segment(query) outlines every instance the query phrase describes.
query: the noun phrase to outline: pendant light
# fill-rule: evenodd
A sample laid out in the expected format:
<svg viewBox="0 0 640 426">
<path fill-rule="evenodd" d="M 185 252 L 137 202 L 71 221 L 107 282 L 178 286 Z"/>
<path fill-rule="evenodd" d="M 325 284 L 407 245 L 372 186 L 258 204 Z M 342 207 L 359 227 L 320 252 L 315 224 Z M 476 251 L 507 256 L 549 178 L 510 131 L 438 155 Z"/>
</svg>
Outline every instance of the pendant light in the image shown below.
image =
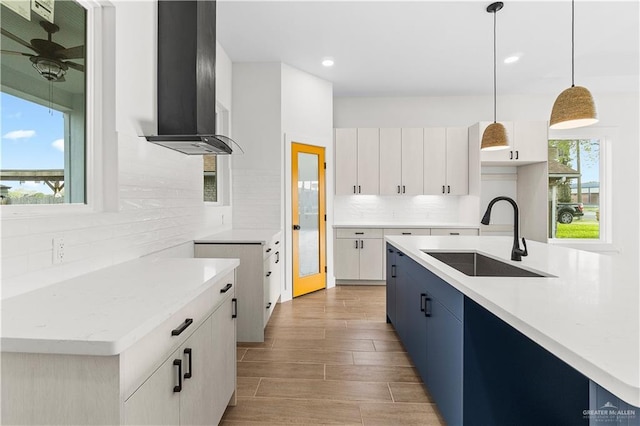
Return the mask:
<svg viewBox="0 0 640 426">
<path fill-rule="evenodd" d="M 592 96 L 587 88 L 580 86 L 575 86 L 574 81 L 574 50 L 575 26 L 574 0 L 572 0 L 572 22 L 571 29 L 572 33 L 571 44 L 572 55 L 571 66 L 571 75 L 572 83 L 571 87 L 563 91 L 557 98 L 552 109 L 550 121 L 550 129 L 569 129 L 587 126 L 598 122 L 597 114 L 595 104 Z"/>
<path fill-rule="evenodd" d="M 497 123 L 496 118 L 497 114 L 496 85 L 497 87 L 496 76 L 497 69 L 496 60 L 496 13 L 503 8 L 503 2 L 494 2 L 487 7 L 486 12 L 494 14 L 494 34 L 493 55 L 494 62 L 493 75 L 494 79 L 493 83 L 494 93 L 494 122 L 485 129 L 482 138 L 481 145 L 481 149 L 485 151 L 505 149 L 509 147 L 506 129 L 501 123 Z"/>
</svg>

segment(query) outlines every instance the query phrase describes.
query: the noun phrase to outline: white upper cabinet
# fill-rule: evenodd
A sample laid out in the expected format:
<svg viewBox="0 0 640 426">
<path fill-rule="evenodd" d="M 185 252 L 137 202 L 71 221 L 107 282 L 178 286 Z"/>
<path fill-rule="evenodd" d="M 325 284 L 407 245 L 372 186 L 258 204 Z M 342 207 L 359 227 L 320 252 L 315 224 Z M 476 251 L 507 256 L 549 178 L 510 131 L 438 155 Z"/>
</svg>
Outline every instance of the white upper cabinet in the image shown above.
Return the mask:
<svg viewBox="0 0 640 426">
<path fill-rule="evenodd" d="M 423 128 L 380 128 L 380 195 L 421 195 L 423 191 Z"/>
<path fill-rule="evenodd" d="M 375 195 L 379 194 L 379 177 L 380 133 L 378 128 L 349 128 L 345 129 L 335 129 L 335 195 L 347 195 L 362 194 Z"/>
<path fill-rule="evenodd" d="M 419 195 L 423 194 L 423 154 L 424 150 L 423 137 L 423 128 L 402 128 L 402 172 L 401 193 L 408 195 Z"/>
<path fill-rule="evenodd" d="M 514 122 L 500 122 L 505 126 L 510 146 L 506 149 L 493 151 L 481 151 L 481 162 L 488 165 L 509 163 L 511 165 L 522 165 L 547 161 L 548 157 L 548 123 L 544 121 L 518 121 Z M 484 131 L 491 122 L 480 122 L 477 127 L 472 127 L 479 129 L 479 140 L 481 140 Z"/>
<path fill-rule="evenodd" d="M 464 195 L 469 193 L 469 159 L 468 132 L 467 128 L 424 128 L 424 195 Z"/>
</svg>

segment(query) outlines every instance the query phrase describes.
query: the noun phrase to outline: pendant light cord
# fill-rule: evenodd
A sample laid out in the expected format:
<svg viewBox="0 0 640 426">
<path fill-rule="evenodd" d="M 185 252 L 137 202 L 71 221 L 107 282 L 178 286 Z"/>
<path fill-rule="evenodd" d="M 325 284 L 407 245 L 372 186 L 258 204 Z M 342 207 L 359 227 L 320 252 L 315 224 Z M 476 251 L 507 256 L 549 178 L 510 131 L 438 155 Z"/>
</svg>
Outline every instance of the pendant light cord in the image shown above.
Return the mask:
<svg viewBox="0 0 640 426">
<path fill-rule="evenodd" d="M 571 87 L 575 87 L 574 80 L 574 70 L 575 52 L 574 54 L 575 48 L 574 49 L 575 39 L 575 18 L 574 5 L 575 1 L 573 0 L 572 1 L 572 22 L 571 29 L 572 33 L 571 44 L 571 59 L 572 57 L 571 68 L 572 72 L 571 73 L 572 82 Z"/>
<path fill-rule="evenodd" d="M 497 109 L 497 99 L 496 101 L 497 93 L 497 88 L 496 90 L 497 82 L 496 75 L 497 71 L 496 48 L 496 15 L 497 11 L 494 11 L 493 14 L 493 122 L 495 123 L 498 116 Z"/>
<path fill-rule="evenodd" d="M 497 11 L 492 12 L 494 16 L 493 41 L 493 47 L 494 65 L 493 69 L 494 97 L 494 123 L 496 123 L 497 115 L 497 88 L 496 90 L 497 82 L 496 76 L 497 72 L 496 47 L 496 15 Z"/>
</svg>

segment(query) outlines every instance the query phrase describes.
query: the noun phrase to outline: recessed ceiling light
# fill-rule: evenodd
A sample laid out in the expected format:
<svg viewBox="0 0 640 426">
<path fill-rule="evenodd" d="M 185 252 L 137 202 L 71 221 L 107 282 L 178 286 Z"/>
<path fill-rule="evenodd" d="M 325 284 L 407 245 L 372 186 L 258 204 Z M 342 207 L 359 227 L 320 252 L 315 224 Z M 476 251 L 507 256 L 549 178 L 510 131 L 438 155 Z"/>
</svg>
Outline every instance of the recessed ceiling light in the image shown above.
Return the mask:
<svg viewBox="0 0 640 426">
<path fill-rule="evenodd" d="M 520 56 L 518 55 L 513 55 L 504 59 L 504 63 L 507 64 L 509 64 L 517 62 L 520 58 Z"/>
<path fill-rule="evenodd" d="M 322 61 L 322 65 L 326 67 L 330 67 L 334 65 L 334 60 L 331 58 L 324 58 Z"/>
</svg>

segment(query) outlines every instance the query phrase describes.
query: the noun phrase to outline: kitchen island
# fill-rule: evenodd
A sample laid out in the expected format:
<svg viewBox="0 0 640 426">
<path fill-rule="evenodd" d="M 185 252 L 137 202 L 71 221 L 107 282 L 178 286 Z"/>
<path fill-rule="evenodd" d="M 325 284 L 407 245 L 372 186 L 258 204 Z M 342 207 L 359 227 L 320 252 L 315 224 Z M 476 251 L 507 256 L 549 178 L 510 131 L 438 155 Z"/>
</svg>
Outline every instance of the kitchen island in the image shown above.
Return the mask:
<svg viewBox="0 0 640 426">
<path fill-rule="evenodd" d="M 236 330 L 235 270 L 239 264 L 238 259 L 143 258 L 100 270 L 17 296 L 2 300 L 2 424 L 207 424 L 219 421 L 236 388 Z"/>
<path fill-rule="evenodd" d="M 509 261 L 513 239 L 505 237 L 457 237 L 387 236 L 387 284 L 394 292 L 388 299 L 387 313 L 409 352 L 429 356 L 431 361 L 446 354 L 443 366 L 459 365 L 457 391 L 452 391 L 452 383 L 446 384 L 448 394 L 443 408 L 435 395 L 440 410 L 457 413 L 454 418 L 472 425 L 473 413 L 462 408 L 474 397 L 465 392 L 472 389 L 488 398 L 495 388 L 503 388 L 494 394 L 503 401 L 474 401 L 485 409 L 484 415 L 502 417 L 486 408 L 496 404 L 502 413 L 518 409 L 509 399 L 518 383 L 537 383 L 541 388 L 535 391 L 549 394 L 556 378 L 575 382 L 580 389 L 565 388 L 558 398 L 570 393 L 575 393 L 574 407 L 581 406 L 579 412 L 569 413 L 578 422 L 594 422 L 603 406 L 629 407 L 634 413 L 620 412 L 628 423 L 638 422 L 640 401 L 639 298 L 637 265 L 620 265 L 618 258 L 528 241 L 529 255 L 518 262 Z M 542 277 L 487 277 L 469 276 L 421 251 L 446 252 L 476 251 L 515 266 L 546 275 Z M 414 306 L 419 316 L 426 317 L 424 329 L 431 339 L 451 324 L 440 320 L 444 317 L 435 314 L 438 308 L 459 323 L 441 341 L 424 349 L 424 342 L 415 342 L 416 333 L 400 329 L 416 325 L 412 312 Z M 423 377 L 429 390 L 448 377 L 440 370 L 431 384 L 427 372 L 434 369 L 425 365 Z M 547 371 L 555 371 L 548 379 L 548 390 L 539 381 Z M 419 287 L 424 282 L 433 282 L 435 287 L 426 290 Z M 526 407 L 541 412 L 550 408 L 536 405 Z M 413 294 L 406 289 L 413 284 L 417 286 Z M 483 384 L 483 374 L 493 382 Z M 433 331 L 437 320 L 444 325 Z M 483 324 L 493 328 L 488 332 L 482 328 Z M 419 370 L 421 361 L 413 359 Z M 406 304 L 407 297 L 417 298 Z M 518 357 L 522 358 L 523 364 L 518 366 Z"/>
</svg>

